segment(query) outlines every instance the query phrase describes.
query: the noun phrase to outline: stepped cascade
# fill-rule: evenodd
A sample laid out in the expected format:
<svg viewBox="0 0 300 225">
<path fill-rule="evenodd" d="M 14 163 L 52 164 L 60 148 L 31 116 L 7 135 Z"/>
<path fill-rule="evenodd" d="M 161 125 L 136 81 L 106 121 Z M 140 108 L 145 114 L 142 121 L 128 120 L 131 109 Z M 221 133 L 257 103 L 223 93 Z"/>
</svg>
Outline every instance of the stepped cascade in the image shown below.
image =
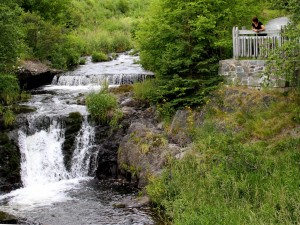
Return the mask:
<svg viewBox="0 0 300 225">
<path fill-rule="evenodd" d="M 154 224 L 150 215 L 140 210 L 133 211 L 114 209 L 112 205 L 117 201 L 131 194 L 133 191 L 125 191 L 129 194 L 120 194 L 111 183 L 96 181 L 94 177 L 96 172 L 100 148 L 95 145 L 95 128 L 89 122 L 86 106 L 79 103 L 89 92 L 100 90 L 104 80 L 109 82 L 109 85 L 117 85 L 125 83 L 132 83 L 152 75 L 151 72 L 143 70 L 135 61 L 139 57 L 122 54 L 117 59 L 109 62 L 97 63 L 90 62 L 76 69 L 54 77 L 51 85 L 45 86 L 33 91 L 31 99 L 25 104 L 36 109 L 33 113 L 21 115 L 19 120 L 24 122 L 16 132 L 18 137 L 18 144 L 21 155 L 21 178 L 23 187 L 4 195 L 0 195 L 0 210 L 42 224 L 71 225 L 92 224 L 128 224 L 128 220 L 133 224 Z"/>
</svg>

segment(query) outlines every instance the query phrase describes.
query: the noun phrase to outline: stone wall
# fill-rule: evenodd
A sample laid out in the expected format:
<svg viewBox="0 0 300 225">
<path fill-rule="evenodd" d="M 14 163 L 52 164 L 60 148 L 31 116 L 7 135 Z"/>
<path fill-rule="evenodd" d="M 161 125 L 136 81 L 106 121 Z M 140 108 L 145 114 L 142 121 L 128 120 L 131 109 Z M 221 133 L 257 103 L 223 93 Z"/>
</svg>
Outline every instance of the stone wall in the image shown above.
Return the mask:
<svg viewBox="0 0 300 225">
<path fill-rule="evenodd" d="M 238 86 L 243 85 L 251 87 L 261 87 L 265 86 L 272 87 L 287 87 L 285 79 L 274 77 L 268 77 L 265 72 L 266 68 L 266 60 L 239 60 L 229 59 L 227 60 L 221 60 L 219 63 L 219 75 L 223 76 L 228 84 L 233 84 Z"/>
</svg>

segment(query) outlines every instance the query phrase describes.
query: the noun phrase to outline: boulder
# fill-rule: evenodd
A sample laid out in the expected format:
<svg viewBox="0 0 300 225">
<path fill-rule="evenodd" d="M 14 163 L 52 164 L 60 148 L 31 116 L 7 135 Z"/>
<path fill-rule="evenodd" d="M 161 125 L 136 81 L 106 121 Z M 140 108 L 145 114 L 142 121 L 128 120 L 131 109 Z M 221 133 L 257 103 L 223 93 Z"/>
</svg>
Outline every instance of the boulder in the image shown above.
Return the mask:
<svg viewBox="0 0 300 225">
<path fill-rule="evenodd" d="M 27 90 L 37 88 L 44 85 L 51 84 L 52 80 L 55 75 L 63 72 L 63 71 L 50 68 L 50 67 L 45 64 L 38 61 L 35 61 L 30 60 L 26 61 L 23 61 L 19 67 L 17 73 L 21 88 Z"/>
</svg>

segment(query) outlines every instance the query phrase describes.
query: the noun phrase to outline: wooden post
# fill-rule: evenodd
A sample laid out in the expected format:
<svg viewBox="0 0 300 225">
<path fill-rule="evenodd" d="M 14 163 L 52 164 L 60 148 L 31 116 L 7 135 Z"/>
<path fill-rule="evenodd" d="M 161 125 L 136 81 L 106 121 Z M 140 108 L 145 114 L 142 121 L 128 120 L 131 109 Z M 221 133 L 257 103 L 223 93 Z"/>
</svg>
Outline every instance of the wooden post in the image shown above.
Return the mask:
<svg viewBox="0 0 300 225">
<path fill-rule="evenodd" d="M 233 48 L 233 59 L 236 59 L 236 47 L 235 32 L 235 28 L 234 26 L 232 30 L 232 34 Z"/>
<path fill-rule="evenodd" d="M 238 27 L 234 27 L 233 30 L 233 41 L 234 55 L 234 59 L 238 59 L 240 51 L 239 40 L 239 32 Z"/>
</svg>

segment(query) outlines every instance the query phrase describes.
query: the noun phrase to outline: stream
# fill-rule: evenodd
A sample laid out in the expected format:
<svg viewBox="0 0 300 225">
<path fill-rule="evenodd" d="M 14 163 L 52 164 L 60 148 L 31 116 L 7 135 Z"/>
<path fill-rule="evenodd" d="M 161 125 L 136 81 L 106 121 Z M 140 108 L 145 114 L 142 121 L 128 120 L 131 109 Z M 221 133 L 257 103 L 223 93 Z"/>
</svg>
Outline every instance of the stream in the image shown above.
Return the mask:
<svg viewBox="0 0 300 225">
<path fill-rule="evenodd" d="M 110 225 L 116 224 L 123 225 L 151 225 L 157 224 L 153 215 L 149 209 L 128 208 L 118 208 L 113 206 L 124 200 L 138 195 L 138 190 L 126 184 L 112 180 L 100 181 L 94 178 L 94 173 L 97 168 L 97 151 L 93 149 L 95 134 L 93 126 L 89 124 L 87 108 L 77 100 L 88 93 L 99 90 L 103 81 L 108 81 L 109 85 L 116 86 L 143 80 L 153 73 L 143 70 L 137 62 L 139 57 L 123 53 L 116 59 L 108 62 L 94 63 L 88 58 L 86 65 L 79 66 L 76 70 L 67 72 L 54 78 L 51 85 L 44 86 L 32 92 L 32 98 L 25 104 L 38 109 L 34 112 L 26 115 L 26 125 L 18 130 L 18 143 L 21 154 L 21 176 L 23 187 L 4 195 L 0 196 L 0 210 L 24 219 L 18 224 L 65 225 L 103 224 Z M 64 163 L 63 157 L 62 146 L 65 140 L 65 127 L 62 118 L 74 112 L 79 112 L 83 117 L 82 125 L 76 137 L 71 163 L 71 168 L 67 169 Z"/>
</svg>

